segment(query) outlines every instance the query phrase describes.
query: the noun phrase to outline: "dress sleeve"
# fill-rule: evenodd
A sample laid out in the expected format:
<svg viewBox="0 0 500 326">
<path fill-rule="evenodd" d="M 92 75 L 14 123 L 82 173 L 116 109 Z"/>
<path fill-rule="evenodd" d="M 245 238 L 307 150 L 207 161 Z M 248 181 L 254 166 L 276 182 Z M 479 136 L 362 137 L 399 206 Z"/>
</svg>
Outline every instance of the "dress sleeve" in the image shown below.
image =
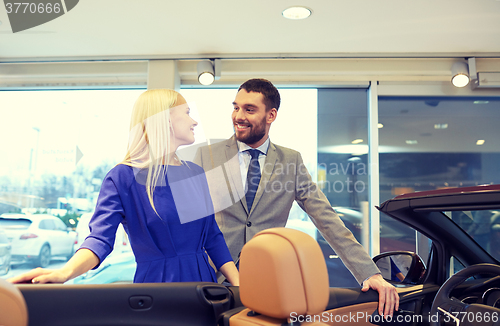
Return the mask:
<svg viewBox="0 0 500 326">
<path fill-rule="evenodd" d="M 205 248 L 207 252 L 217 269 L 218 270 L 226 263 L 233 260 L 222 233 L 219 228 L 215 220 L 214 214 L 207 217 L 208 229 L 207 242 L 206 240 Z"/>
<path fill-rule="evenodd" d="M 200 177 L 200 187 L 202 190 L 203 197 L 206 207 L 206 211 L 211 214 L 206 217 L 207 221 L 207 236 L 205 244 L 205 248 L 210 257 L 217 269 L 218 269 L 227 262 L 232 261 L 232 258 L 222 233 L 219 228 L 215 220 L 214 210 L 206 177 L 204 171 L 201 167 L 197 166 Z"/>
<path fill-rule="evenodd" d="M 124 218 L 124 211 L 118 188 L 109 172 L 102 184 L 98 198 L 95 212 L 89 223 L 90 230 L 90 234 L 81 245 L 79 249 L 85 248 L 90 250 L 99 257 L 100 262 L 94 269 L 98 267 L 103 260 L 112 252 L 115 240 L 117 228 Z"/>
</svg>

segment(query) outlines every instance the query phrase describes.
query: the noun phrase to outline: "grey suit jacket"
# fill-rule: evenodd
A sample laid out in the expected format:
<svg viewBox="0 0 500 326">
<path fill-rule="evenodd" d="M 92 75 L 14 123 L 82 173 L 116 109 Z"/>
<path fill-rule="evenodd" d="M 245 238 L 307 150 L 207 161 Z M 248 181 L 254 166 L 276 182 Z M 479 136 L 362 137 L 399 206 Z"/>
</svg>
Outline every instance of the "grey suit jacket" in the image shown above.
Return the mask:
<svg viewBox="0 0 500 326">
<path fill-rule="evenodd" d="M 380 272 L 364 249 L 356 240 L 333 209 L 326 197 L 312 180 L 303 162 L 299 152 L 270 143 L 262 173 L 260 182 L 251 211 L 248 211 L 245 198 L 245 190 L 243 186 L 238 157 L 238 148 L 234 134 L 230 139 L 212 145 L 198 148 L 194 162 L 204 168 L 207 178 L 214 205 L 216 220 L 224 236 L 234 261 L 238 260 L 243 245 L 260 231 L 269 228 L 285 226 L 294 200 L 306 212 L 325 239 L 332 247 L 360 284 L 367 278 Z"/>
</svg>

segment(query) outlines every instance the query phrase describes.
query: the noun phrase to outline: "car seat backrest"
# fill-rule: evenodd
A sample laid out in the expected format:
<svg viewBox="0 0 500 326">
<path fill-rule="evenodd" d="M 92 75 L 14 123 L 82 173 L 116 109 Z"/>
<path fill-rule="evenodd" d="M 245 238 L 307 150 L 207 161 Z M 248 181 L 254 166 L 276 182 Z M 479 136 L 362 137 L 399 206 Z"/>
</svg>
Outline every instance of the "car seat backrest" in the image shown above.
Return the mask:
<svg viewBox="0 0 500 326">
<path fill-rule="evenodd" d="M 243 305 L 252 311 L 262 315 L 281 319 L 290 317 L 292 313 L 299 315 L 307 314 L 313 315 L 324 311 L 329 301 L 329 282 L 326 265 L 322 252 L 316 240 L 301 231 L 287 228 L 273 228 L 259 232 L 243 247 L 240 260 L 240 297 Z"/>
<path fill-rule="evenodd" d="M 23 296 L 17 287 L 3 279 L 0 279 L 0 325 L 5 326 L 28 326 L 28 313 L 26 303 Z"/>
</svg>

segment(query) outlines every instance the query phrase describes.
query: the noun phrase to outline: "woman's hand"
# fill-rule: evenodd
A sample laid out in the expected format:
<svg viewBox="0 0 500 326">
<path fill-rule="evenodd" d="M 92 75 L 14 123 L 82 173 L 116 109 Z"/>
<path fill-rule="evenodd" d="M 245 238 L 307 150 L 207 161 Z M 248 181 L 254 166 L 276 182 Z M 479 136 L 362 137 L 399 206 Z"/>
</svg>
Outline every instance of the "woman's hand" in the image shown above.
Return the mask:
<svg viewBox="0 0 500 326">
<path fill-rule="evenodd" d="M 220 271 L 233 286 L 239 286 L 239 273 L 233 261 L 230 261 L 221 266 Z"/>
<path fill-rule="evenodd" d="M 35 284 L 40 283 L 40 284 L 47 283 L 63 283 L 68 280 L 68 276 L 63 271 L 59 270 L 54 270 L 39 268 L 37 268 L 30 271 L 14 277 L 7 279 L 8 282 L 15 283 L 31 283 Z"/>
<path fill-rule="evenodd" d="M 99 259 L 91 250 L 83 248 L 78 250 L 73 256 L 62 268 L 54 270 L 38 268 L 32 270 L 26 273 L 8 279 L 6 280 L 12 283 L 32 283 L 36 284 L 51 283 L 63 283 L 73 278 L 86 272 L 99 264 Z"/>
</svg>

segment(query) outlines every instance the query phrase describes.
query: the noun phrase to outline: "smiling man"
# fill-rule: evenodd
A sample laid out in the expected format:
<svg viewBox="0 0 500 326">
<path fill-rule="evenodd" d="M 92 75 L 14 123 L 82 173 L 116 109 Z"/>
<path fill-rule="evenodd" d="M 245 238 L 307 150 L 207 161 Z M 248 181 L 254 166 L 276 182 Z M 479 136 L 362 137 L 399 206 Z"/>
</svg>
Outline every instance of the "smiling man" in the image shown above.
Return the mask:
<svg viewBox="0 0 500 326">
<path fill-rule="evenodd" d="M 240 88 L 233 103 L 234 109 L 232 115 L 233 124 L 235 132 L 236 139 L 240 142 L 245 144 L 252 148 L 257 148 L 267 141 L 269 131 L 271 124 L 275 119 L 277 115 L 277 109 L 273 107 L 267 110 L 268 105 L 264 105 L 264 97 L 262 93 L 244 90 L 244 88 Z M 279 98 L 279 94 L 275 94 Z M 271 102 L 269 106 L 273 106 Z"/>
<path fill-rule="evenodd" d="M 222 205 L 222 209 L 216 213 L 216 220 L 225 238 L 233 259 L 237 262 L 243 245 L 261 230 L 276 227 L 285 227 L 294 200 L 304 210 L 356 279 L 363 286 L 362 290 L 367 292 L 370 288 L 379 291 L 379 314 L 392 316 L 394 309 L 398 309 L 399 297 L 394 287 L 383 279 L 380 272 L 364 249 L 345 226 L 331 206 L 326 197 L 312 180 L 303 162 L 299 152 L 275 144 L 270 141 L 269 132 L 271 125 L 277 117 L 280 101 L 279 93 L 272 83 L 264 79 L 250 79 L 240 86 L 233 104 L 232 118 L 235 134 L 228 140 L 200 148 L 194 161 L 205 169 L 211 189 L 229 188 L 222 196 L 231 197 L 229 205 Z M 218 191 L 211 194 L 214 200 L 227 202 L 227 198 L 220 200 Z M 215 170 L 224 170 L 216 177 L 210 178 L 209 173 Z"/>
</svg>

